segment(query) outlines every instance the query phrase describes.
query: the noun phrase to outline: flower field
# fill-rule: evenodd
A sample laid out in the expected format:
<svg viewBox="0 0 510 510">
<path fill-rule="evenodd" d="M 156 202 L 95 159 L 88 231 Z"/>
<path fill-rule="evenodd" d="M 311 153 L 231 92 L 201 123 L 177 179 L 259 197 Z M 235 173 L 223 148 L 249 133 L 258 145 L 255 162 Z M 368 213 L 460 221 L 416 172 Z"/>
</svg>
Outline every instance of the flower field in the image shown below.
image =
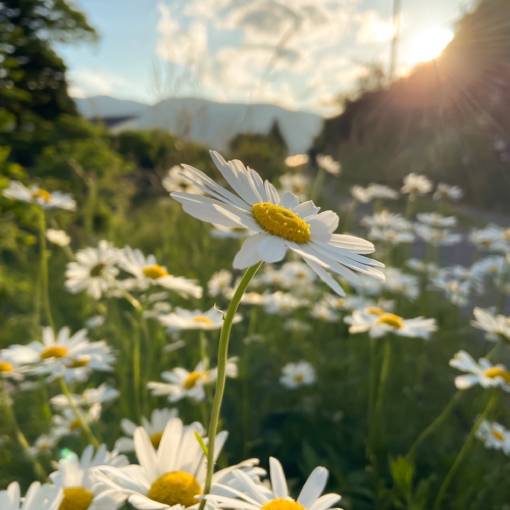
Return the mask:
<svg viewBox="0 0 510 510">
<path fill-rule="evenodd" d="M 507 481 L 510 468 L 510 370 L 510 319 L 507 306 L 510 287 L 510 230 L 468 218 L 457 204 L 463 190 L 411 172 L 398 189 L 377 183 L 345 189 L 340 164 L 329 158 L 319 159 L 319 172 L 311 173 L 306 157 L 288 159 L 285 173 L 271 184 L 261 168 L 251 169 L 238 160 L 226 161 L 219 153 L 211 152 L 212 162 L 200 170 L 183 162 L 164 175 L 160 196 L 112 211 L 105 227 L 90 217 L 91 200 L 106 196 L 100 186 L 78 199 L 47 182 L 4 180 L 1 200 L 11 231 L 12 246 L 4 246 L 1 274 L 10 289 L 3 294 L 4 321 L 0 337 L 1 419 L 0 481 L 9 488 L 0 494 L 1 509 L 19 509 L 19 485 L 27 492 L 24 509 L 221 508 L 277 510 L 378 509 L 506 508 L 510 502 Z M 462 265 L 451 263 L 451 253 L 462 255 Z M 339 203 L 333 190 L 344 190 Z"/>
</svg>

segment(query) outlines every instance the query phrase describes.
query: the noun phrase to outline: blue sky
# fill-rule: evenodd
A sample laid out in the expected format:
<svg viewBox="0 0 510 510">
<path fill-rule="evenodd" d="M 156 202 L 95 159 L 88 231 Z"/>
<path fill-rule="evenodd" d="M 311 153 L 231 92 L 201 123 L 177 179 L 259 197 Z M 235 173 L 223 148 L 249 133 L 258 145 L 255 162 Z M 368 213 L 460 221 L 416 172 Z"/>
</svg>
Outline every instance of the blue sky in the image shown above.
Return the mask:
<svg viewBox="0 0 510 510">
<path fill-rule="evenodd" d="M 387 66 L 391 33 L 391 0 L 81 0 L 77 2 L 101 35 L 98 44 L 79 44 L 58 48 L 69 68 L 73 94 L 79 96 L 102 94 L 151 102 L 173 95 L 206 97 L 223 101 L 275 102 L 288 107 L 324 111 L 332 110 L 333 99 L 337 94 L 351 92 L 360 77 L 364 75 L 367 63 L 380 62 Z M 470 0 L 402 0 L 402 21 L 399 72 L 404 73 L 417 62 L 437 53 L 450 37 L 454 22 L 470 4 Z"/>
</svg>

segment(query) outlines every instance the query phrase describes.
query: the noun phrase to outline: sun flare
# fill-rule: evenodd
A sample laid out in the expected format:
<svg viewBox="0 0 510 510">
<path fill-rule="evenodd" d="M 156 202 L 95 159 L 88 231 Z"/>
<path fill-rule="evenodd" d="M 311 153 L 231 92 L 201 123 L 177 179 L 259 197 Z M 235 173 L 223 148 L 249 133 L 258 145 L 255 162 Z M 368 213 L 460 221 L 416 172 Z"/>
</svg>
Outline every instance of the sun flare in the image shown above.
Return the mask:
<svg viewBox="0 0 510 510">
<path fill-rule="evenodd" d="M 412 65 L 436 59 L 439 56 L 454 37 L 453 31 L 447 28 L 439 26 L 432 26 L 419 31 L 412 35 L 404 49 L 406 63 Z"/>
</svg>

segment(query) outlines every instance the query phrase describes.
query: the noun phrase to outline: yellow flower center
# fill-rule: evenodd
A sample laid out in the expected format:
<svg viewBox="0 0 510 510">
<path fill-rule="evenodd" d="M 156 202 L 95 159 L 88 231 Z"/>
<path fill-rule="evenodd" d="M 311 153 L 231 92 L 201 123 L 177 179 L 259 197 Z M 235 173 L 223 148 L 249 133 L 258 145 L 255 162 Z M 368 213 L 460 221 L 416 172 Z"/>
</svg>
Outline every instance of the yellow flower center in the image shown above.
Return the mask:
<svg viewBox="0 0 510 510">
<path fill-rule="evenodd" d="M 32 190 L 32 195 L 33 199 L 38 200 L 39 200 L 45 203 L 49 203 L 51 199 L 51 193 L 46 190 L 42 188 L 39 188 L 33 191 Z"/>
<path fill-rule="evenodd" d="M 387 325 L 395 329 L 401 329 L 404 324 L 404 320 L 399 316 L 395 314 L 391 313 L 383 313 L 378 317 L 377 321 L 378 323 Z"/>
<path fill-rule="evenodd" d="M 208 317 L 204 315 L 199 315 L 192 318 L 193 322 L 197 323 L 197 324 L 206 326 L 210 326 L 214 325 L 214 322 Z"/>
<path fill-rule="evenodd" d="M 183 388 L 187 390 L 189 390 L 195 387 L 199 380 L 205 378 L 207 374 L 203 371 L 192 371 L 187 375 L 182 384 Z"/>
<path fill-rule="evenodd" d="M 154 433 L 150 436 L 150 440 L 152 444 L 155 449 L 158 449 L 159 446 L 162 438 L 163 434 L 162 432 L 155 432 L 157 433 Z"/>
<path fill-rule="evenodd" d="M 14 369 L 12 364 L 6 361 L 0 360 L 0 373 L 8 373 L 13 372 Z"/>
<path fill-rule="evenodd" d="M 77 486 L 79 487 L 67 487 L 63 489 L 63 498 L 61 503 L 58 510 L 87 510 L 90 506 L 92 502 L 94 497 L 93 493 L 89 490 L 83 487 Z"/>
<path fill-rule="evenodd" d="M 201 487 L 193 475 L 183 471 L 172 471 L 164 474 L 153 482 L 149 490 L 147 497 L 155 501 L 171 506 L 176 505 L 191 506 L 197 503 L 196 496 L 200 495 L 201 491 Z"/>
<path fill-rule="evenodd" d="M 368 307 L 366 312 L 372 315 L 381 316 L 385 313 L 383 309 L 379 307 L 374 306 L 372 307 Z"/>
<path fill-rule="evenodd" d="M 505 436 L 501 431 L 494 429 L 491 432 L 491 434 L 495 440 L 502 442 L 503 440 L 504 442 Z"/>
<path fill-rule="evenodd" d="M 295 374 L 293 378 L 295 383 L 302 383 L 304 380 L 304 375 L 300 373 L 296 374 Z"/>
<path fill-rule="evenodd" d="M 311 238 L 311 229 L 309 224 L 296 214 L 289 209 L 269 202 L 260 202 L 252 205 L 252 214 L 258 224 L 266 231 L 271 234 L 299 244 L 304 244 L 309 242 Z"/>
<path fill-rule="evenodd" d="M 90 358 L 86 357 L 82 357 L 73 360 L 69 363 L 68 367 L 71 368 L 80 368 L 88 366 L 90 362 Z"/>
<path fill-rule="evenodd" d="M 510 241 L 510 228 L 508 228 L 503 230 L 502 235 L 505 241 Z"/>
<path fill-rule="evenodd" d="M 156 280 L 165 276 L 168 276 L 169 273 L 167 271 L 164 267 L 158 264 L 154 264 L 146 266 L 143 269 L 143 273 L 145 277 Z"/>
<path fill-rule="evenodd" d="M 495 366 L 489 368 L 484 371 L 484 376 L 493 379 L 491 378 L 496 378 L 498 377 L 503 379 L 506 383 L 510 384 L 510 372 L 506 370 L 506 369 L 502 367 Z"/>
<path fill-rule="evenodd" d="M 304 506 L 297 502 L 293 500 L 289 499 L 277 498 L 279 499 L 274 499 L 266 503 L 262 506 L 261 510 L 305 510 Z"/>
<path fill-rule="evenodd" d="M 74 420 L 72 420 L 69 424 L 69 430 L 72 432 L 74 432 L 80 429 L 81 429 L 81 424 L 80 420 L 76 419 Z"/>
<path fill-rule="evenodd" d="M 40 356 L 41 360 L 53 358 L 64 358 L 68 356 L 69 352 L 68 348 L 64 346 L 58 345 L 53 345 L 46 348 L 41 352 Z"/>
<path fill-rule="evenodd" d="M 90 272 L 90 276 L 93 277 L 100 277 L 106 267 L 107 266 L 103 263 L 99 263 L 97 264 L 91 268 Z"/>
</svg>

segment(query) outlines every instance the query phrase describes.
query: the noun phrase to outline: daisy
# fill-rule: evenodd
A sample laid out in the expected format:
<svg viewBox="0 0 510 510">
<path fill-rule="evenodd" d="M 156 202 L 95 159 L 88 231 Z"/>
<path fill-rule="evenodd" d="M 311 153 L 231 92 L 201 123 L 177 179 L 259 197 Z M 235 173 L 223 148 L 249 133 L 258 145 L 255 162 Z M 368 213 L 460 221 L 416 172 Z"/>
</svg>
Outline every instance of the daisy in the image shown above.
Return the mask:
<svg viewBox="0 0 510 510">
<path fill-rule="evenodd" d="M 284 386 L 290 389 L 294 389 L 301 386 L 310 385 L 314 383 L 316 379 L 316 375 L 314 367 L 309 363 L 305 361 L 300 361 L 295 363 L 288 363 L 282 367 L 282 374 L 280 378 L 280 383 Z"/>
<path fill-rule="evenodd" d="M 217 374 L 217 369 L 208 369 L 203 361 L 201 360 L 191 372 L 181 367 L 177 367 L 170 371 L 166 371 L 161 374 L 161 378 L 165 381 L 164 383 L 156 382 L 149 382 L 148 386 L 154 396 L 167 396 L 170 402 L 175 402 L 185 398 L 189 398 L 196 401 L 202 401 L 205 397 L 205 386 L 215 382 Z M 237 358 L 230 358 L 227 362 L 226 371 L 226 375 L 233 378 L 237 377 Z"/>
<path fill-rule="evenodd" d="M 68 327 L 61 328 L 56 335 L 50 326 L 42 329 L 42 338 L 27 345 L 13 345 L 7 349 L 9 356 L 19 364 L 26 364 L 31 373 L 47 375 L 52 379 L 63 376 L 67 381 L 77 380 L 82 381 L 88 377 L 92 371 L 110 371 L 114 359 L 109 346 L 103 341 L 90 341 L 87 337 L 87 330 L 83 329 L 72 334 Z"/>
<path fill-rule="evenodd" d="M 199 189 L 182 176 L 180 165 L 173 165 L 168 171 L 166 176 L 162 180 L 162 185 L 165 189 L 169 193 L 177 191 L 181 192 L 196 193 L 200 193 Z"/>
<path fill-rule="evenodd" d="M 480 329 L 486 332 L 486 338 L 492 341 L 496 341 L 500 338 L 510 342 L 510 316 L 506 316 L 499 314 L 494 314 L 489 311 L 476 307 L 473 312 L 476 320 L 471 323 L 475 328 Z"/>
<path fill-rule="evenodd" d="M 429 193 L 432 189 L 432 183 L 426 176 L 419 174 L 413 173 L 409 173 L 404 179 L 404 183 L 401 189 L 401 193 L 410 195 L 410 199 L 412 199 L 418 195 L 423 195 Z"/>
<path fill-rule="evenodd" d="M 419 286 L 419 281 L 417 277 L 413 275 L 405 273 L 397 268 L 389 267 L 386 271 L 386 279 L 383 285 L 388 291 L 401 294 L 411 299 L 416 299 L 418 296 L 420 291 Z"/>
<path fill-rule="evenodd" d="M 156 258 L 152 255 L 146 256 L 139 250 L 126 247 L 119 252 L 119 266 L 135 278 L 130 284 L 131 288 L 139 290 L 144 290 L 151 286 L 160 286 L 173 291 L 184 297 L 202 298 L 203 289 L 193 280 L 182 277 L 171 275 L 165 267 L 157 263 Z"/>
<path fill-rule="evenodd" d="M 492 422 L 485 420 L 480 425 L 476 433 L 477 438 L 481 440 L 487 448 L 498 450 L 500 450 L 507 455 L 510 455 L 510 431 L 500 424 L 496 422 Z"/>
<path fill-rule="evenodd" d="M 405 319 L 393 313 L 387 312 L 378 307 L 371 307 L 361 310 L 355 310 L 352 314 L 344 319 L 346 323 L 350 325 L 349 332 L 353 334 L 368 332 L 372 338 L 378 338 L 390 334 L 407 337 L 416 337 L 425 339 L 429 338 L 431 334 L 437 330 L 435 319 L 427 319 L 420 317 L 409 319 Z"/>
<path fill-rule="evenodd" d="M 63 495 L 57 488 L 46 484 L 42 486 L 39 482 L 35 482 L 30 485 L 24 498 L 21 497 L 20 488 L 18 482 L 12 482 L 6 490 L 0 491 L 0 508 L 3 510 L 59 510 Z"/>
<path fill-rule="evenodd" d="M 207 500 L 212 502 L 220 508 L 242 510 L 327 510 L 331 508 L 341 499 L 340 495 L 332 493 L 321 495 L 326 485 L 329 473 L 325 467 L 316 467 L 309 476 L 296 500 L 289 495 L 287 483 L 283 469 L 279 461 L 271 456 L 270 461 L 270 477 L 271 483 L 267 485 L 257 484 L 242 472 L 234 471 L 231 476 L 238 482 L 238 487 L 218 486 L 226 495 L 218 495 L 212 494 L 206 496 Z"/>
<path fill-rule="evenodd" d="M 374 183 L 367 186 L 369 187 L 364 188 L 360 186 L 353 186 L 351 189 L 351 193 L 354 199 L 362 203 L 367 203 L 373 200 L 389 199 L 393 200 L 397 199 L 399 195 L 398 192 L 387 186 L 379 184 Z"/>
<path fill-rule="evenodd" d="M 170 331 L 185 330 L 216 330 L 221 328 L 223 323 L 223 313 L 214 307 L 205 312 L 198 310 L 186 310 L 181 308 L 177 308 L 171 313 L 159 316 L 158 318 L 161 324 L 167 327 Z M 240 322 L 241 318 L 238 313 L 234 319 L 234 323 Z"/>
<path fill-rule="evenodd" d="M 57 489 L 63 491 L 63 498 L 60 509 L 93 510 L 114 510 L 119 507 L 122 502 L 122 498 L 116 500 L 95 483 L 93 476 L 94 468 L 98 466 L 112 466 L 119 467 L 129 464 L 126 458 L 115 453 L 109 453 L 105 445 L 101 445 L 95 453 L 93 447 L 90 445 L 85 448 L 80 458 L 73 454 L 59 461 L 58 469 L 49 476 L 51 480 Z"/>
<path fill-rule="evenodd" d="M 319 167 L 328 173 L 336 176 L 340 175 L 341 171 L 341 166 L 340 162 L 336 161 L 329 155 L 319 154 L 316 159 Z"/>
<path fill-rule="evenodd" d="M 50 434 L 56 441 L 60 440 L 62 437 L 71 436 L 79 436 L 82 432 L 82 425 L 71 408 L 67 407 L 60 412 L 60 414 L 53 414 L 52 419 L 52 428 Z M 91 408 L 86 410 L 81 410 L 81 416 L 85 423 L 89 425 L 98 421 L 100 417 L 100 414 L 97 408 Z"/>
<path fill-rule="evenodd" d="M 20 364 L 19 361 L 15 355 L 13 350 L 3 349 L 5 350 L 0 350 L 0 380 L 5 379 L 13 381 L 20 381 L 24 378 L 23 371 L 23 363 Z"/>
<path fill-rule="evenodd" d="M 118 288 L 118 283 L 116 280 L 119 270 L 117 266 L 119 258 L 119 251 L 108 242 L 103 240 L 95 248 L 89 247 L 78 251 L 75 256 L 75 261 L 70 262 L 67 266 L 66 273 L 66 286 L 67 290 L 74 294 L 84 291 L 93 298 L 97 299 L 113 290 Z"/>
<path fill-rule="evenodd" d="M 287 192 L 280 195 L 269 181 L 263 181 L 255 171 L 246 167 L 238 160 L 226 162 L 221 155 L 213 151 L 212 157 L 219 171 L 234 190 L 235 194 L 220 186 L 202 172 L 190 166 L 184 166 L 183 173 L 209 196 L 203 196 L 177 192 L 171 194 L 190 215 L 207 222 L 221 224 L 232 227 L 239 226 L 247 228 L 251 233 L 234 259 L 234 268 L 239 269 L 250 267 L 260 261 L 272 263 L 281 261 L 289 249 L 301 256 L 308 265 L 337 293 L 343 294 L 343 290 L 329 272 L 335 273 L 350 280 L 355 279 L 355 273 L 359 272 L 383 279 L 383 273 L 378 269 L 384 265 L 361 255 L 375 251 L 373 245 L 367 241 L 352 236 L 333 234 L 338 225 L 339 219 L 335 212 L 329 211 L 321 212 L 311 201 L 300 203 L 294 194 Z"/>
<path fill-rule="evenodd" d="M 477 384 L 484 388 L 499 387 L 510 393 L 510 372 L 502 365 L 492 365 L 490 361 L 484 358 L 480 358 L 477 363 L 466 351 L 459 351 L 449 362 L 450 366 L 466 373 L 455 378 L 455 384 L 458 389 L 462 390 L 467 389 Z"/>
<path fill-rule="evenodd" d="M 431 227 L 440 228 L 450 228 L 456 226 L 456 218 L 451 216 L 444 216 L 440 214 L 432 212 L 433 213 L 421 213 L 417 215 L 418 221 L 422 223 Z"/>
<path fill-rule="evenodd" d="M 158 448 L 165 428 L 169 421 L 173 418 L 177 417 L 177 409 L 156 409 L 153 410 L 149 419 L 142 417 L 142 427 L 147 433 L 155 449 Z M 119 438 L 115 445 L 115 450 L 121 452 L 129 452 L 134 451 L 134 446 L 133 437 L 138 425 L 127 419 L 123 419 L 121 422 L 121 428 L 126 436 Z"/>
<path fill-rule="evenodd" d="M 462 236 L 460 234 L 452 233 L 446 229 L 442 228 L 437 228 L 431 227 L 427 225 L 422 224 L 418 224 L 415 228 L 417 234 L 425 241 L 437 246 L 450 246 L 458 243 L 462 240 Z"/>
<path fill-rule="evenodd" d="M 264 308 L 267 314 L 287 314 L 298 308 L 306 305 L 306 302 L 302 299 L 296 297 L 290 293 L 279 291 L 269 293 L 264 295 Z"/>
<path fill-rule="evenodd" d="M 290 168 L 294 168 L 308 164 L 309 160 L 309 158 L 307 154 L 293 154 L 295 155 L 290 155 L 285 158 L 285 165 Z"/>
<path fill-rule="evenodd" d="M 449 185 L 445 183 L 438 183 L 435 191 L 433 195 L 433 200 L 443 200 L 447 199 L 452 201 L 456 201 L 460 200 L 463 196 L 463 191 L 460 187 L 456 186 Z"/>
<path fill-rule="evenodd" d="M 69 246 L 71 240 L 69 236 L 66 232 L 62 230 L 52 229 L 46 229 L 46 239 L 51 243 L 61 247 Z"/>
<path fill-rule="evenodd" d="M 409 231 L 412 227 L 411 223 L 401 215 L 393 213 L 387 210 L 383 210 L 370 216 L 366 216 L 360 221 L 364 226 L 371 228 L 392 229 L 398 231 Z"/>
<path fill-rule="evenodd" d="M 4 197 L 24 202 L 35 204 L 45 209 L 62 209 L 72 211 L 76 210 L 76 203 L 71 195 L 57 191 L 51 192 L 41 187 L 34 185 L 27 187 L 19 181 L 11 181 L 8 187 L 1 191 Z"/>
<path fill-rule="evenodd" d="M 300 174 L 292 174 L 288 173 L 281 176 L 279 180 L 282 190 L 293 194 L 300 199 L 306 198 L 309 193 L 310 187 L 311 186 L 310 179 L 304 175 Z"/>
<path fill-rule="evenodd" d="M 221 239 L 242 239 L 247 237 L 250 233 L 246 228 L 242 227 L 229 227 L 222 225 L 217 224 L 213 224 L 213 230 L 211 231 L 211 235 L 216 238 Z"/>
<path fill-rule="evenodd" d="M 494 224 L 491 224 L 482 229 L 473 230 L 470 235 L 469 238 L 471 242 L 481 249 L 494 251 L 508 253 L 510 249 L 510 228 L 504 228 Z"/>
<path fill-rule="evenodd" d="M 290 261 L 292 262 L 287 262 L 282 265 L 278 272 L 279 284 L 282 288 L 289 289 L 293 289 L 302 287 L 310 289 L 316 279 L 316 274 L 309 266 L 302 262 L 298 261 Z"/>
<path fill-rule="evenodd" d="M 212 275 L 208 283 L 208 294 L 212 297 L 223 296 L 231 290 L 231 286 L 233 277 L 231 272 L 227 270 L 220 270 Z"/>
<path fill-rule="evenodd" d="M 339 317 L 336 311 L 330 306 L 328 302 L 321 300 L 313 305 L 311 312 L 311 316 L 319 320 L 327 322 L 337 322 Z"/>
<path fill-rule="evenodd" d="M 497 280 L 503 277 L 510 269 L 510 260 L 503 256 L 495 255 L 491 256 L 488 256 L 481 259 L 474 263 L 471 267 L 472 276 L 478 279 L 493 278 Z"/>
<path fill-rule="evenodd" d="M 290 318 L 285 321 L 284 325 L 284 329 L 291 332 L 296 333 L 307 333 L 311 331 L 313 327 L 309 323 L 302 320 L 297 319 L 293 318 Z"/>
<path fill-rule="evenodd" d="M 155 510 L 176 509 L 198 505 L 198 498 L 203 490 L 206 473 L 206 463 L 203 451 L 196 435 L 203 436 L 203 428 L 198 422 L 185 427 L 179 418 L 172 418 L 165 427 L 158 449 L 154 447 L 148 434 L 142 427 L 137 428 L 134 434 L 134 447 L 139 464 L 123 467 L 103 466 L 96 468 L 96 479 L 104 486 L 107 493 L 126 500 L 137 509 L 146 510 L 150 509 Z M 213 488 L 221 482 L 229 483 L 229 475 L 235 467 L 241 468 L 250 480 L 257 479 L 260 472 L 255 466 L 256 460 L 249 460 L 240 465 L 218 471 L 213 476 Z M 227 437 L 227 432 L 220 432 L 216 437 L 215 461 L 220 453 Z M 207 444 L 207 439 L 203 438 L 204 443 Z"/>
<path fill-rule="evenodd" d="M 28 448 L 28 452 L 31 456 L 35 457 L 39 455 L 50 455 L 53 451 L 57 444 L 59 439 L 57 436 L 50 434 L 43 434 L 38 437 L 32 445 Z"/>
<path fill-rule="evenodd" d="M 78 407 L 86 409 L 89 409 L 92 414 L 100 416 L 101 414 L 103 405 L 109 403 L 118 398 L 119 394 L 118 390 L 104 383 L 96 388 L 90 388 L 85 390 L 80 394 L 74 394 L 70 396 Z M 56 410 L 61 411 L 68 407 L 69 407 L 69 401 L 67 396 L 60 394 L 51 398 L 50 401 Z"/>
</svg>

